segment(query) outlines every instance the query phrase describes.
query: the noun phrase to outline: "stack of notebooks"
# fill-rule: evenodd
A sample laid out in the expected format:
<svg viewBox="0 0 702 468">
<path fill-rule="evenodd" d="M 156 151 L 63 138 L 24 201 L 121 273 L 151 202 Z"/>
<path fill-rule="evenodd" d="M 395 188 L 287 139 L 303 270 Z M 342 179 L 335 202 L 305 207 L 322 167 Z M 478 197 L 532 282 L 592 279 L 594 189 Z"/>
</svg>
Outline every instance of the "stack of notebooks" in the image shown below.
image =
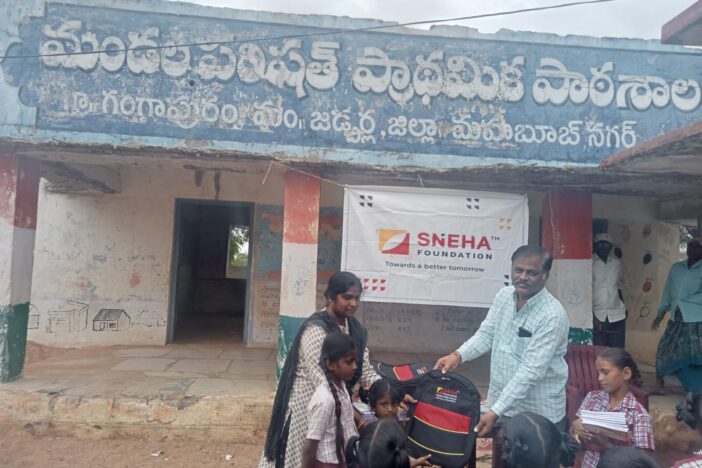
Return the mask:
<svg viewBox="0 0 702 468">
<path fill-rule="evenodd" d="M 625 414 L 621 412 L 602 412 L 582 410 L 580 417 L 584 428 L 590 432 L 617 440 L 628 441 L 628 426 L 625 418 Z"/>
</svg>

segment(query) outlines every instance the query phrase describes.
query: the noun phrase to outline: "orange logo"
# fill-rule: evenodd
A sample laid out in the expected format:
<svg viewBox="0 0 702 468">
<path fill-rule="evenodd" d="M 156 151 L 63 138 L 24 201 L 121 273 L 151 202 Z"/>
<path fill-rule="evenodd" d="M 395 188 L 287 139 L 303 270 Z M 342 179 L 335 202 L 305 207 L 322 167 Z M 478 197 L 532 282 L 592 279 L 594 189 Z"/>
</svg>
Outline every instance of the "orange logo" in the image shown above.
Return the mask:
<svg viewBox="0 0 702 468">
<path fill-rule="evenodd" d="M 378 247 L 381 252 L 385 254 L 405 255 L 409 255 L 410 234 L 406 230 L 390 229 L 379 229 L 379 242 Z"/>
</svg>

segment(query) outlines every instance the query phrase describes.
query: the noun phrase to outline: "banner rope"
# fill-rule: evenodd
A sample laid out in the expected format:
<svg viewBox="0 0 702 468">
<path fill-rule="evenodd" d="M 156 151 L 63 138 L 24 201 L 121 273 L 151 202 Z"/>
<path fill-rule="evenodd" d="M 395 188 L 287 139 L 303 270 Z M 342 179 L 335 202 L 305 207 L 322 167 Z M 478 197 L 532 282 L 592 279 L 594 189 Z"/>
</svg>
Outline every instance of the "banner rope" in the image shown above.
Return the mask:
<svg viewBox="0 0 702 468">
<path fill-rule="evenodd" d="M 318 176 L 318 175 L 295 168 L 278 162 L 273 160 L 271 160 L 265 175 L 262 181 L 262 185 L 265 184 L 272 167 L 274 164 L 283 168 L 303 174 L 317 179 L 343 188 L 347 188 L 349 186 L 346 184 L 338 183 L 338 182 Z"/>
</svg>

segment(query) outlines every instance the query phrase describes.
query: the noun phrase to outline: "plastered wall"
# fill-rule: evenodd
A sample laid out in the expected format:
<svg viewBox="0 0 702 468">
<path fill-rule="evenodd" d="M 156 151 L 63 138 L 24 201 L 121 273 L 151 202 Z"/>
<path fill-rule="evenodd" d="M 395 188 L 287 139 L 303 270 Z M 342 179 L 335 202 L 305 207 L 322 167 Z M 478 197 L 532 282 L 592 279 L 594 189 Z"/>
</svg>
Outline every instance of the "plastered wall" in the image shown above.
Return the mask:
<svg viewBox="0 0 702 468">
<path fill-rule="evenodd" d="M 47 345 L 60 346 L 111 345 L 118 344 L 161 344 L 166 343 L 171 274 L 175 198 L 203 199 L 276 204 L 282 204 L 282 179 L 279 171 L 271 171 L 263 185 L 264 170 L 247 173 L 222 172 L 217 183 L 214 172 L 205 171 L 201 176 L 190 170 L 122 168 L 123 191 L 118 194 L 92 195 L 73 195 L 49 193 L 42 187 L 40 194 L 28 339 Z"/>
<path fill-rule="evenodd" d="M 665 323 L 655 332 L 650 330 L 650 325 L 656 314 L 670 265 L 679 259 L 679 225 L 655 221 L 655 205 L 652 201 L 630 197 L 594 196 L 593 201 L 593 218 L 608 219 L 608 231 L 621 255 L 622 267 L 622 290 L 626 307 L 628 312 L 627 323 L 626 347 L 637 361 L 654 365 L 657 345 L 661 334 L 665 328 Z"/>
<path fill-rule="evenodd" d="M 176 198 L 255 202 L 253 234 L 252 281 L 249 287 L 251 316 L 248 325 L 249 345 L 271 347 L 276 343 L 279 302 L 282 237 L 282 172 L 273 170 L 262 185 L 265 170 L 244 174 L 223 172 L 217 185 L 213 171 L 198 176 L 191 170 L 126 168 L 122 172 L 123 192 L 115 195 L 78 195 L 52 194 L 42 189 L 40 195 L 29 331 L 30 340 L 53 346 L 73 346 L 127 344 L 162 344 L 166 341 L 170 289 L 174 207 Z M 632 197 L 593 196 L 593 217 L 609 219 L 609 231 L 622 253 L 625 300 L 629 313 L 627 347 L 643 362 L 654 362 L 658 333 L 650 332 L 649 326 L 657 308 L 669 265 L 677 259 L 677 226 L 654 221 L 653 202 Z M 476 330 L 485 314 L 485 310 L 372 303 L 362 305 L 359 316 L 370 330 L 370 345 L 375 349 L 416 351 L 418 344 L 423 350 L 442 352 L 458 345 Z M 343 188 L 322 182 L 317 286 L 319 309 L 324 305 L 322 293 L 330 275 L 339 269 Z M 530 224 L 529 237 L 531 243 L 539 242 L 542 193 L 529 193 Z M 644 263 L 647 253 L 652 257 Z"/>
</svg>

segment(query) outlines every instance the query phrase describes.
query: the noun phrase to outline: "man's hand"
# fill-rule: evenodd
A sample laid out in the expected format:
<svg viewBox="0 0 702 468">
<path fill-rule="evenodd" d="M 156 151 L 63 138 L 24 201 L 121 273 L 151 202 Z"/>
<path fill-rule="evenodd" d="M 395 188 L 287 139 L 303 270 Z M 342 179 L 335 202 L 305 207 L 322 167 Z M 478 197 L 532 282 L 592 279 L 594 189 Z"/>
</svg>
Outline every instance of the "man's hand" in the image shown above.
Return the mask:
<svg viewBox="0 0 702 468">
<path fill-rule="evenodd" d="M 429 467 L 433 466 L 431 462 L 427 460 L 431 457 L 431 454 L 425 456 L 420 458 L 414 459 L 410 457 L 410 466 L 411 468 L 420 467 Z"/>
<path fill-rule="evenodd" d="M 409 405 L 411 404 L 415 404 L 418 402 L 409 394 L 405 394 L 405 395 L 402 402 L 401 401 L 400 406 L 406 413 L 409 409 Z"/>
<path fill-rule="evenodd" d="M 663 316 L 657 316 L 653 321 L 651 325 L 651 330 L 657 330 L 659 327 L 663 319 Z"/>
<path fill-rule="evenodd" d="M 483 437 L 491 433 L 494 428 L 498 418 L 497 414 L 491 410 L 489 410 L 481 416 L 479 421 L 475 428 L 475 432 L 477 433 L 478 437 Z"/>
<path fill-rule="evenodd" d="M 444 373 L 451 371 L 457 367 L 461 363 L 461 359 L 457 352 L 452 353 L 438 359 L 433 369 L 440 369 Z"/>
</svg>

